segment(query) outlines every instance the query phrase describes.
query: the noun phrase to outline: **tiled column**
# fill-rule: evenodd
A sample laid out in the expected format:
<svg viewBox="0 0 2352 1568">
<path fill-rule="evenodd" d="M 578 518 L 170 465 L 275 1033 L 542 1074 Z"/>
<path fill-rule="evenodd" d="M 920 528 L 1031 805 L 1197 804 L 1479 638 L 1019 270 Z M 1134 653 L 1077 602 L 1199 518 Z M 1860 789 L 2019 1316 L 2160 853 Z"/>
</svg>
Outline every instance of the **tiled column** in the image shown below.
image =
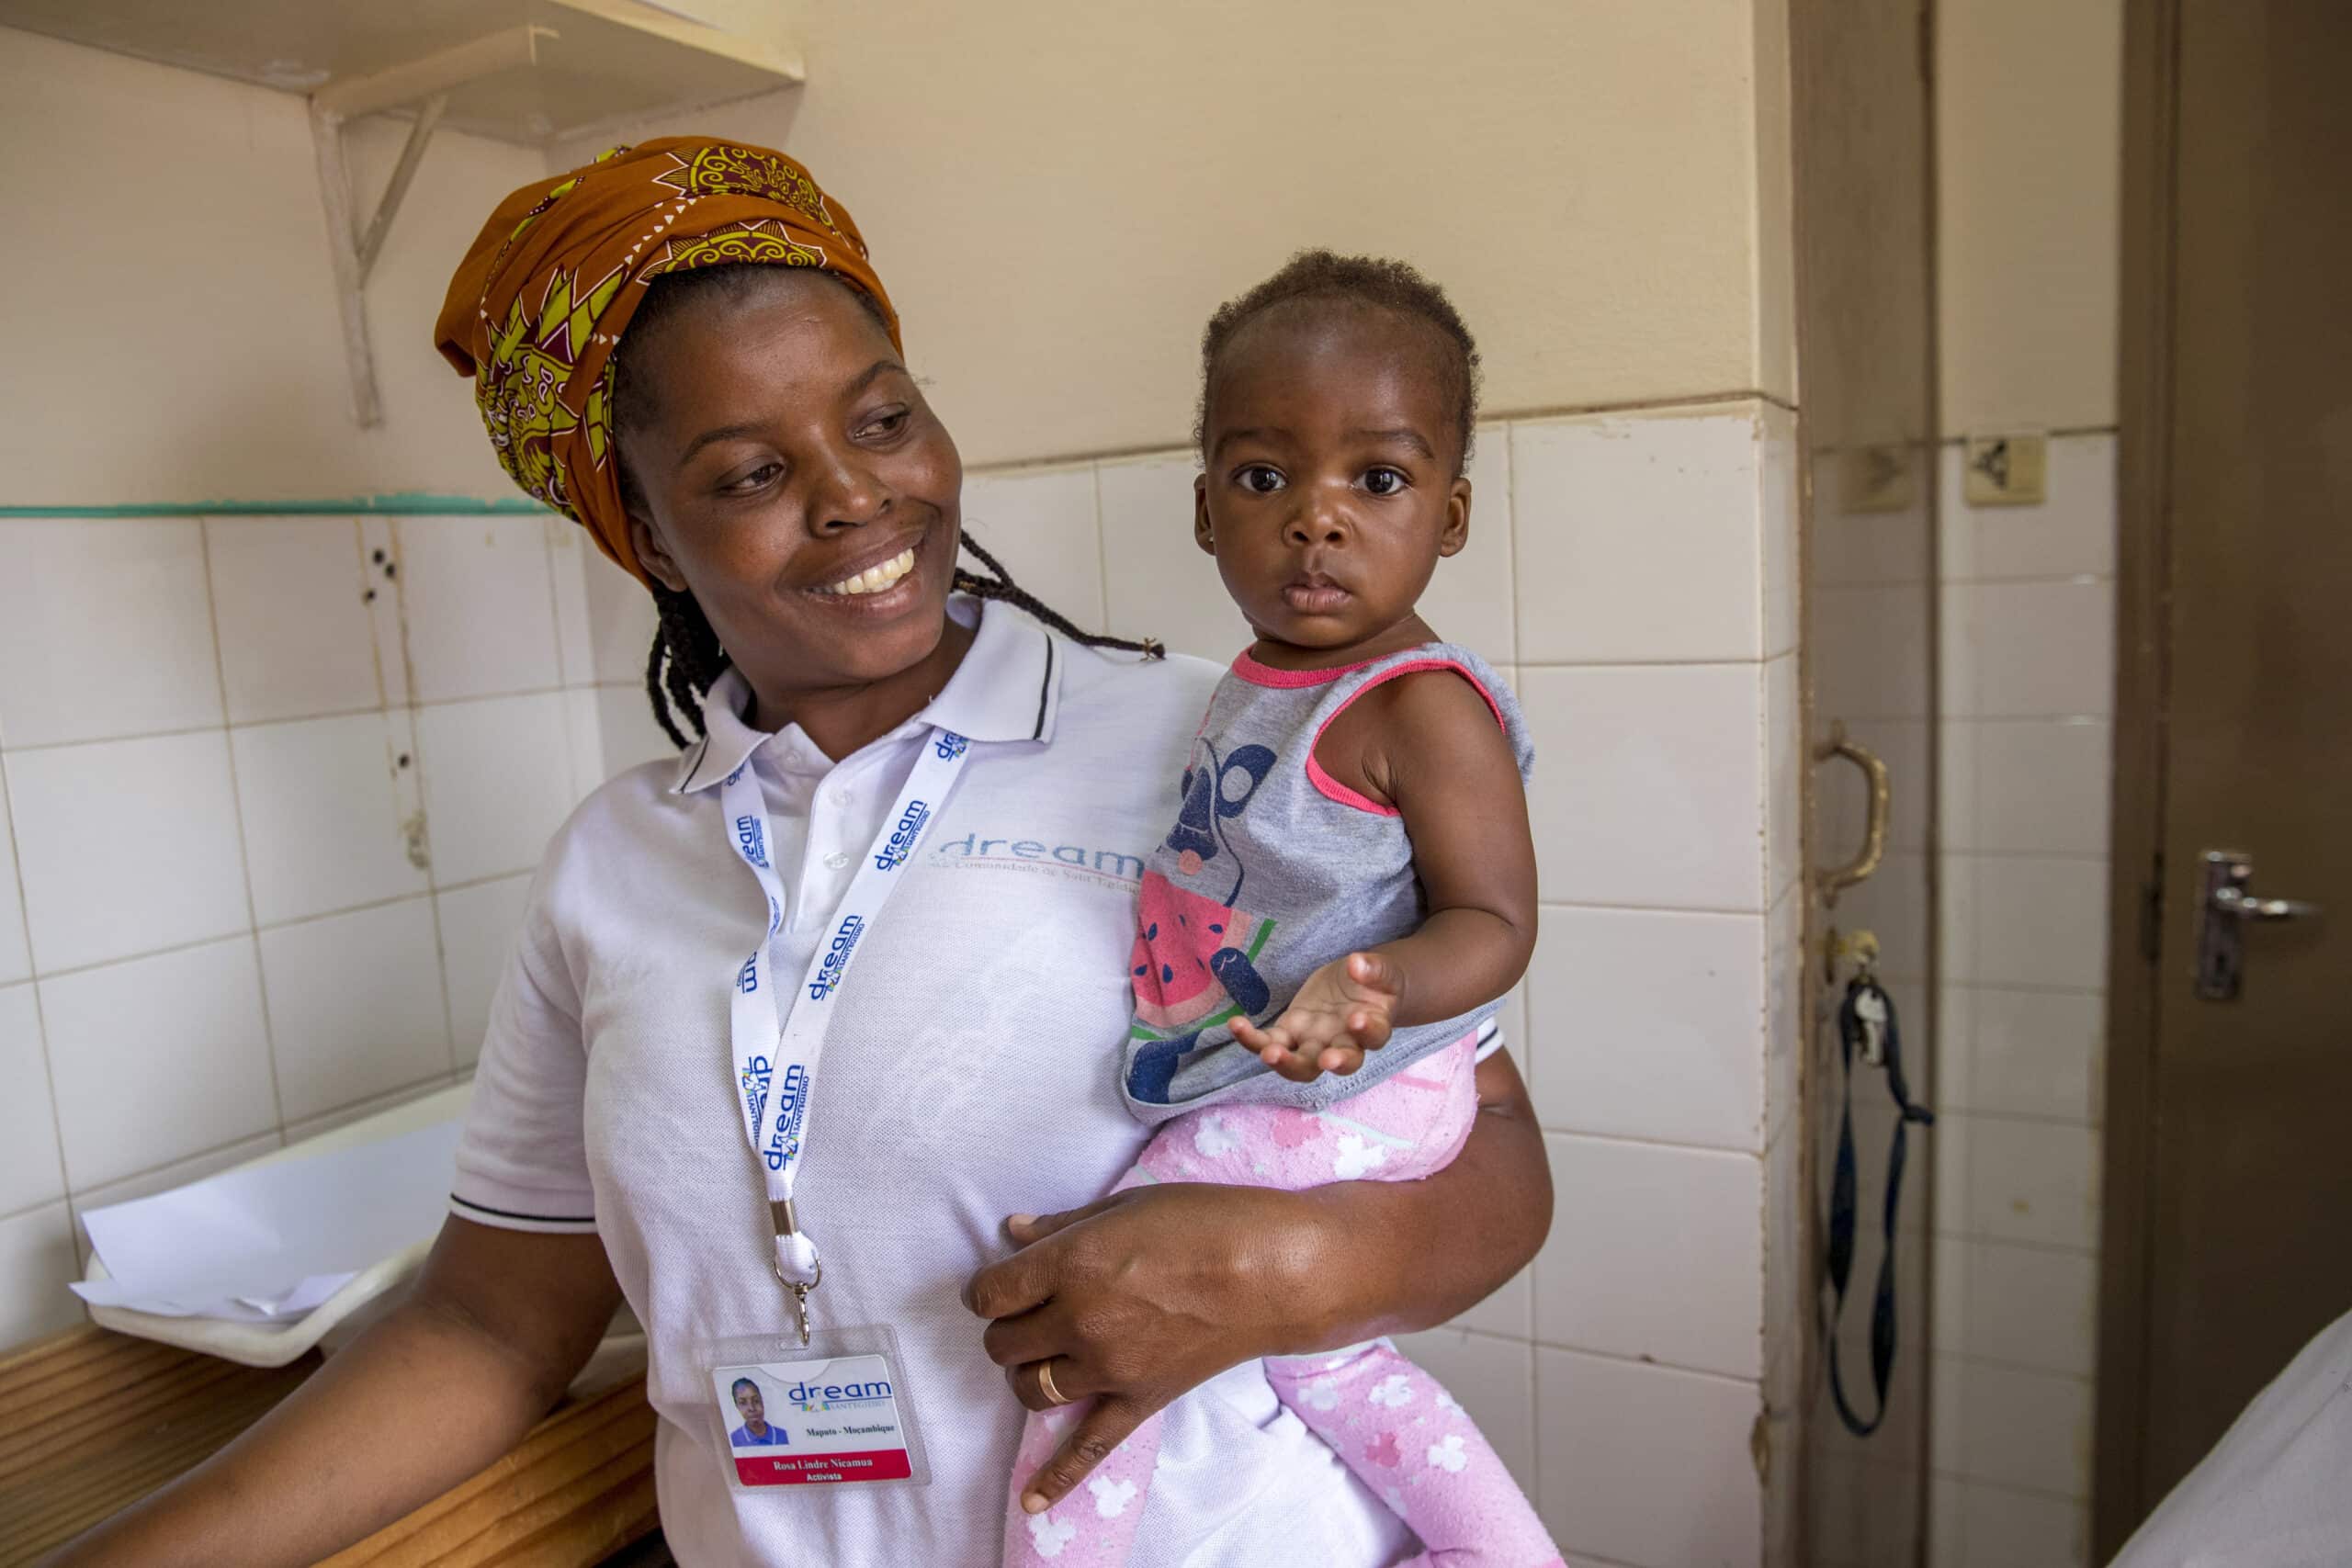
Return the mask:
<svg viewBox="0 0 2352 1568">
<path fill-rule="evenodd" d="M 1932 1568 L 2031 1562 L 2057 1567 L 2086 1562 L 2098 1232 L 2115 592 L 2115 449 L 2109 432 L 2052 438 L 2044 503 L 1975 509 L 1962 500 L 1961 446 L 1943 449 L 1941 848 L 1944 924 L 1934 1236 Z"/>
<path fill-rule="evenodd" d="M 1567 1550 L 1646 1568 L 1700 1562 L 1757 1562 L 1762 1554 L 1763 1492 L 1753 1449 L 1766 1378 L 1784 1346 L 1767 1337 L 1767 1165 L 1796 1147 L 1791 987 L 1799 939 L 1792 421 L 1776 406 L 1743 404 L 1514 425 L 1512 441 L 1521 694 L 1536 725 L 1542 762 L 1534 798 L 1545 915 L 1523 1050 L 1554 1163 L 1559 1210 L 1533 1288 L 1539 1500 Z"/>
</svg>

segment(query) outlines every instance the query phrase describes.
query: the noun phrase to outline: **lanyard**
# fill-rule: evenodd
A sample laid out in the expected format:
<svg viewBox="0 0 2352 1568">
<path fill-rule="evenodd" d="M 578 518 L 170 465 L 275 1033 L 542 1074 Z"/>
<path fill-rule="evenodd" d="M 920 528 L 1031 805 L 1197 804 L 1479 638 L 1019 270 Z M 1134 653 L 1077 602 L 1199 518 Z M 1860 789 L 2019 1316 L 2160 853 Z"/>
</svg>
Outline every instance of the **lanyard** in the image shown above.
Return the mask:
<svg viewBox="0 0 2352 1568">
<path fill-rule="evenodd" d="M 968 741 L 958 734 L 933 727 L 903 790 L 841 903 L 832 931 L 813 954 L 799 991 L 787 1005 L 780 997 L 769 948 L 786 919 L 783 889 L 771 856 L 772 839 L 760 784 L 749 761 L 725 778 L 720 794 L 724 828 L 732 850 L 758 880 L 769 905 L 766 931 L 733 979 L 731 1036 L 745 1134 L 764 1175 L 775 1239 L 777 1278 L 793 1292 L 802 1344 L 810 1339 L 807 1296 L 821 1281 L 821 1265 L 814 1241 L 800 1229 L 792 1201 L 806 1140 L 808 1111 L 834 999 L 864 937 L 867 935 L 967 759 Z"/>
</svg>

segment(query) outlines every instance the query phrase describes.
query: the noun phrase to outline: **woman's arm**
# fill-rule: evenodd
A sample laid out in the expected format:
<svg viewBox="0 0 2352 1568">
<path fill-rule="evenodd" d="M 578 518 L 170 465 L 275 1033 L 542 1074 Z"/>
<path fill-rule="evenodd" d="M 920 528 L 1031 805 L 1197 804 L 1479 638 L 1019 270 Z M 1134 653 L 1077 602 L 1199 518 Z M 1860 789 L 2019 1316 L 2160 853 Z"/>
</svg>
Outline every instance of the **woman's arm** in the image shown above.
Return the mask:
<svg viewBox="0 0 2352 1568">
<path fill-rule="evenodd" d="M 1264 1356 L 1310 1353 L 1443 1323 L 1499 1288 L 1532 1259 L 1549 1229 L 1553 1197 L 1547 1160 L 1523 1085 L 1506 1052 L 1478 1066 L 1479 1117 L 1453 1162 L 1421 1181 L 1347 1181 L 1300 1191 L 1175 1183 L 1127 1190 L 1064 1214 L 1013 1217 L 1007 1229 L 1023 1250 L 976 1273 L 966 1291 L 967 1305 L 990 1322 L 983 1340 L 1025 1404 L 1046 1408 L 1033 1379 L 1017 1375 L 1023 1364 L 1057 1357 L 1056 1383 L 1067 1397 L 1096 1401 L 1035 1480 L 1049 1504 L 1059 1500 L 1147 1416 L 1227 1367 Z"/>
<path fill-rule="evenodd" d="M 555 1402 L 600 1340 L 620 1298 L 600 1238 L 503 1231 L 452 1217 L 445 1224 L 410 1298 L 357 1337 L 270 1415 L 200 1467 L 68 1546 L 54 1561 L 58 1567 L 119 1563 L 144 1568 L 231 1564 L 245 1568 L 311 1563 L 369 1534 L 471 1476 L 512 1448 Z"/>
</svg>

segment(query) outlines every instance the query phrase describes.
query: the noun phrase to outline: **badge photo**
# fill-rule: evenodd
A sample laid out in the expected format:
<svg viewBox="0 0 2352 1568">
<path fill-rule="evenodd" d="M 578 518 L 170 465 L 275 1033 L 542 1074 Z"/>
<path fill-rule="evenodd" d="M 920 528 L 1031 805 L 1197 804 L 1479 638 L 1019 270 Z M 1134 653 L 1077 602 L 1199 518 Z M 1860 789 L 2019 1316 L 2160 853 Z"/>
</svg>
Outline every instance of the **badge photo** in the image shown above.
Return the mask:
<svg viewBox="0 0 2352 1568">
<path fill-rule="evenodd" d="M 740 1492 L 814 1484 L 922 1483 L 929 1480 L 892 1346 L 876 1330 L 820 1335 L 814 1349 L 804 1352 L 793 1339 L 771 1337 L 711 1348 L 718 1353 L 707 1359 L 722 1463 L 729 1484 Z"/>
</svg>

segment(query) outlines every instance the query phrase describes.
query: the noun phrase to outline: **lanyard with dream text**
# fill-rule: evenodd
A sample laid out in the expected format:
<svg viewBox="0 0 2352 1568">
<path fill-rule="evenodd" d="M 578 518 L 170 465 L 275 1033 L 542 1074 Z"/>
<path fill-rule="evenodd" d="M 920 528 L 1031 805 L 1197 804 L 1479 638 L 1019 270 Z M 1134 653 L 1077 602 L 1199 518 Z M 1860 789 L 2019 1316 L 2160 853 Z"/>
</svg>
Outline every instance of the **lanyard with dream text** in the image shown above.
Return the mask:
<svg viewBox="0 0 2352 1568">
<path fill-rule="evenodd" d="M 807 1296 L 821 1280 L 821 1266 L 814 1241 L 800 1230 L 792 1200 L 806 1137 L 808 1110 L 834 999 L 863 937 L 868 933 L 968 757 L 966 738 L 936 727 L 930 731 L 908 782 L 838 908 L 834 928 L 813 954 L 799 991 L 786 1004 L 779 995 L 769 948 L 786 918 L 782 887 L 769 851 L 772 840 L 760 785 L 748 761 L 727 777 L 720 789 L 724 824 L 731 848 L 758 880 L 769 904 L 766 931 L 736 976 L 731 1007 L 731 1037 L 745 1133 L 764 1176 L 775 1231 L 776 1275 L 794 1293 L 802 1343 L 810 1339 Z"/>
</svg>

